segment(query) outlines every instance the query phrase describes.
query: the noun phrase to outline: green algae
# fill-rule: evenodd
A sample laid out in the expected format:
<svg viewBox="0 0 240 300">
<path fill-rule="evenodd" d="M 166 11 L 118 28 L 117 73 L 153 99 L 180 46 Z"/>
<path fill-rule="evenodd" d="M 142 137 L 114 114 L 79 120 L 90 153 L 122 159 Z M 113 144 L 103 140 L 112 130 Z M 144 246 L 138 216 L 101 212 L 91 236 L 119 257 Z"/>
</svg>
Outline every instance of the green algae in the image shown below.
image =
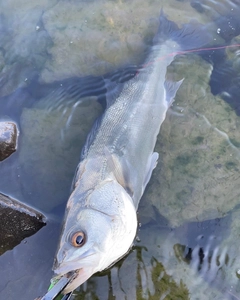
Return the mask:
<svg viewBox="0 0 240 300">
<path fill-rule="evenodd" d="M 196 138 L 192 139 L 192 143 L 193 145 L 202 144 L 204 140 L 204 137 L 202 136 L 197 136 Z"/>
<path fill-rule="evenodd" d="M 190 299 L 188 290 L 186 286 L 181 280 L 179 284 L 177 284 L 172 278 L 172 276 L 169 276 L 166 272 L 164 267 L 162 263 L 158 262 L 158 260 L 153 257 L 151 262 L 152 266 L 153 266 L 151 275 L 155 293 L 153 294 L 148 293 L 148 295 L 147 299 L 152 300 L 157 300 L 160 298 L 164 297 L 164 299 L 168 300 L 173 299 L 171 300 L 176 300 L 181 299 L 186 300 Z M 141 285 L 140 287 L 137 287 L 137 299 L 142 300 L 146 299 L 146 297 L 142 297 Z"/>
<path fill-rule="evenodd" d="M 86 299 L 96 300 L 103 299 L 107 300 L 134 299 L 142 300 L 146 299 L 153 300 L 165 299 L 169 300 L 171 299 L 176 300 L 181 299 L 186 300 L 190 299 L 189 292 L 187 287 L 181 279 L 179 283 L 174 281 L 173 277 L 168 275 L 162 263 L 158 261 L 155 257 L 150 258 L 149 265 L 145 264 L 143 252 L 146 252 L 145 247 L 137 246 L 134 250 L 138 263 L 137 265 L 133 266 L 132 270 L 136 267 L 136 277 L 132 279 L 131 275 L 132 271 L 129 272 L 125 272 L 125 278 L 130 286 L 132 281 L 132 286 L 131 288 L 134 296 L 130 296 L 127 292 L 129 288 L 123 283 L 122 289 L 123 293 L 117 290 L 114 290 L 110 271 L 106 271 L 98 277 L 95 275 L 89 282 L 87 289 L 81 288 L 79 292 L 75 292 L 75 299 Z M 102 293 L 97 293 L 99 284 L 98 280 L 104 277 L 108 279 L 109 291 L 108 295 L 104 297 Z M 123 269 L 129 268 L 130 261 L 121 261 L 114 266 L 118 271 L 117 273 L 121 282 L 123 277 L 120 275 Z M 144 283 L 143 273 L 146 269 L 150 269 L 148 281 L 152 283 L 146 289 L 146 283 Z M 134 281 L 137 285 L 133 286 Z"/>
<path fill-rule="evenodd" d="M 88 280 L 86 284 L 74 292 L 74 299 L 120 300 L 124 299 L 129 300 L 142 300 L 147 299 L 151 300 L 168 299 L 190 299 L 194 300 L 205 299 L 216 299 L 221 300 L 225 299 L 219 290 L 213 286 L 208 285 L 190 265 L 189 260 L 185 259 L 184 254 L 185 245 L 180 244 L 179 238 L 172 233 L 157 226 L 142 226 L 138 233 L 139 238 L 137 243 L 126 257 L 116 264 L 110 269 L 95 275 Z"/>
</svg>

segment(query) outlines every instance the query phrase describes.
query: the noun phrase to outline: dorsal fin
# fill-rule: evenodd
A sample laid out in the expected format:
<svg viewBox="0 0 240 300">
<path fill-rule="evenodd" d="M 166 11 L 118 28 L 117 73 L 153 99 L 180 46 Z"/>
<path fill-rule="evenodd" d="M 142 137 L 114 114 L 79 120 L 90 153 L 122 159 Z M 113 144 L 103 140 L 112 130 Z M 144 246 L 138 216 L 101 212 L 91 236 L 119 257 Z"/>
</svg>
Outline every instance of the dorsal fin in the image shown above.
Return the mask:
<svg viewBox="0 0 240 300">
<path fill-rule="evenodd" d="M 81 160 L 85 159 L 88 153 L 89 149 L 93 142 L 99 129 L 100 128 L 104 113 L 102 116 L 98 117 L 94 123 L 92 128 L 88 135 L 85 143 L 82 149 L 81 154 Z"/>
</svg>

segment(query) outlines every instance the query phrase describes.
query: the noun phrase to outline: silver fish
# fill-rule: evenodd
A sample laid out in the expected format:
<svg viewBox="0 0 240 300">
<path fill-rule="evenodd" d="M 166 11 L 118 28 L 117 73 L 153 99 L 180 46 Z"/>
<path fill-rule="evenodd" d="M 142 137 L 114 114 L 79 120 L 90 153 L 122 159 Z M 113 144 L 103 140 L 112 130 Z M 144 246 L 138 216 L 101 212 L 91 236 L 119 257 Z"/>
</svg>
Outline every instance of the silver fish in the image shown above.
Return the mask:
<svg viewBox="0 0 240 300">
<path fill-rule="evenodd" d="M 187 45 L 184 49 L 189 48 L 190 38 L 198 39 L 197 33 L 186 25 L 179 29 L 176 24 L 170 21 L 161 12 L 160 19 L 160 28 L 154 40 L 154 44 L 144 64 L 135 77 L 125 83 L 119 96 L 114 101 L 108 98 L 108 105 L 103 115 L 95 124 L 86 141 L 81 157 L 73 184 L 73 189 L 67 204 L 65 217 L 58 250 L 55 258 L 54 271 L 58 277 L 65 276 L 70 272 L 74 272 L 75 276 L 65 288 L 64 293 L 72 291 L 84 282 L 94 273 L 104 270 L 124 256 L 131 248 L 137 229 L 137 219 L 136 212 L 141 197 L 151 177 L 152 171 L 156 166 L 158 158 L 158 153 L 154 152 L 157 137 L 162 123 L 177 91 L 182 82 L 169 82 L 165 79 L 167 68 L 173 60 L 176 52 L 182 50 L 181 44 Z"/>
</svg>

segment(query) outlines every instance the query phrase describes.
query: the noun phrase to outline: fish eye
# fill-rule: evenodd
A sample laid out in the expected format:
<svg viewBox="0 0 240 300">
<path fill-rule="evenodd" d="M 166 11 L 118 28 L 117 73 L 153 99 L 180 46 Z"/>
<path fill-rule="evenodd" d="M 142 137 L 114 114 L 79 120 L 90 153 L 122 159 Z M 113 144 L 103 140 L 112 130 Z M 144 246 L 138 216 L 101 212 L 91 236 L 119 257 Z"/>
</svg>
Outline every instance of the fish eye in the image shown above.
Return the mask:
<svg viewBox="0 0 240 300">
<path fill-rule="evenodd" d="M 86 240 L 86 236 L 84 232 L 80 231 L 79 231 L 75 233 L 74 233 L 71 238 L 71 242 L 74 247 L 81 247 L 85 244 Z"/>
</svg>

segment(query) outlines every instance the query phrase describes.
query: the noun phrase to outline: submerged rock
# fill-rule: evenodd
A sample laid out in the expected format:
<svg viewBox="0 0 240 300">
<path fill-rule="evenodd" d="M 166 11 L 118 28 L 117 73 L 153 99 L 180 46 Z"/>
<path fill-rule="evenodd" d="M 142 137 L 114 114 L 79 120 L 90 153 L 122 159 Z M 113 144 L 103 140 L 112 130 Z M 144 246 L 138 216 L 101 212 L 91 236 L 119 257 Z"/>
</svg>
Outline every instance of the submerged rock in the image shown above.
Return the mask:
<svg viewBox="0 0 240 300">
<path fill-rule="evenodd" d="M 16 151 L 17 146 L 17 142 L 18 132 L 16 124 L 13 122 L 0 122 L 0 161 L 4 160 L 5 159 L 11 155 L 12 153 Z"/>
<path fill-rule="evenodd" d="M 52 109 L 50 99 L 52 95 L 50 93 L 50 98 L 46 97 L 40 101 L 31 109 L 24 108 L 21 118 L 21 127 L 22 131 L 21 148 L 19 152 L 19 166 L 21 170 L 21 175 L 25 179 L 22 183 L 24 194 L 32 205 L 36 206 L 45 212 L 49 212 L 52 209 L 66 202 L 69 196 L 71 185 L 74 175 L 76 169 L 80 159 L 80 154 L 86 138 L 91 129 L 93 123 L 102 110 L 101 105 L 96 101 L 96 97 L 81 99 L 74 105 L 68 107 L 65 102 L 57 108 Z"/>
<path fill-rule="evenodd" d="M 60 1 L 50 9 L 44 12 L 43 17 L 43 23 L 53 42 L 53 46 L 49 50 L 50 54 L 41 75 L 42 82 L 50 82 L 72 76 L 98 75 L 115 70 L 120 67 L 130 64 L 139 64 L 143 62 L 144 58 L 144 51 L 149 43 L 151 45 L 152 39 L 157 30 L 159 14 L 162 7 L 158 0 L 152 0 L 142 1 L 140 5 L 138 0 L 130 1 L 117 1 L 102 0 L 98 1 L 91 1 L 91 5 L 86 1 Z M 180 25 L 189 22 L 193 19 L 206 24 L 208 19 L 191 7 L 190 3 L 184 3 L 174 0 L 169 0 L 164 3 L 164 11 L 169 17 L 169 18 Z"/>
<path fill-rule="evenodd" d="M 144 202 L 148 203 L 169 220 L 172 226 L 177 226 L 190 221 L 202 221 L 222 217 L 239 203 L 240 193 L 239 187 L 240 155 L 240 120 L 233 109 L 222 99 L 211 94 L 209 84 L 212 66 L 195 55 L 186 57 L 179 57 L 169 69 L 171 75 L 178 74 L 185 79 L 177 94 L 176 99 L 162 126 L 155 150 L 160 154 L 159 162 L 140 205 L 144 208 Z"/>
<path fill-rule="evenodd" d="M 40 2 L 35 0 L 31 1 L 21 0 L 17 2 L 11 0 L 1 4 L 0 33 L 1 31 L 0 50 L 0 80 L 1 84 L 0 91 L 0 97 L 11 93 L 18 88 L 27 86 L 33 78 L 37 77 L 47 58 L 47 49 L 51 44 L 51 40 L 44 28 L 41 19 L 42 14 L 47 8 L 52 7 L 56 1 L 44 0 Z M 15 14 L 16 10 L 18 10 L 18 14 Z"/>
<path fill-rule="evenodd" d="M 218 249 L 216 249 L 216 255 L 212 258 L 214 258 L 213 263 L 218 272 L 217 272 L 217 278 L 224 278 L 224 283 L 227 283 L 222 287 L 229 291 L 229 294 L 235 296 L 236 300 L 240 292 L 240 259 L 239 255 L 240 243 L 239 235 L 240 231 L 240 210 L 238 206 L 238 209 L 234 210 L 231 215 L 232 220 L 230 228 L 228 237 L 223 241 Z M 220 260 L 215 258 L 219 256 Z"/>
<path fill-rule="evenodd" d="M 184 261 L 180 259 L 176 249 L 179 242 L 179 237 L 169 230 L 165 230 L 158 226 L 143 226 L 138 233 L 140 239 L 130 252 L 127 257 L 116 264 L 112 268 L 93 276 L 74 293 L 78 299 L 84 298 L 106 300 L 114 299 L 119 300 L 126 299 L 137 300 L 149 299 L 153 300 L 166 299 L 186 300 L 213 299 L 224 300 L 228 299 L 222 291 L 204 281 L 191 266 Z"/>
<path fill-rule="evenodd" d="M 0 254 L 1 256 L 4 252 L 13 248 L 20 243 L 23 239 L 32 235 L 40 229 L 46 224 L 45 217 L 41 213 L 30 207 L 14 199 L 0 193 Z"/>
<path fill-rule="evenodd" d="M 239 77 L 240 75 L 240 45 L 239 47 L 240 39 L 240 34 L 233 39 L 231 43 L 231 47 L 227 48 L 226 51 L 228 59 L 231 62 L 234 69 L 237 73 Z"/>
<path fill-rule="evenodd" d="M 196 278 L 198 277 L 202 279 L 212 287 L 217 289 L 224 295 L 224 299 L 237 299 L 240 291 L 240 284 L 239 280 L 240 268 L 239 249 L 240 245 L 239 236 L 240 224 L 239 219 L 240 213 L 239 209 L 236 209 L 226 217 L 221 219 L 210 221 L 216 223 L 216 230 L 213 230 L 212 225 L 208 226 L 210 222 L 205 222 L 207 225 L 207 229 L 208 233 L 202 234 L 198 223 L 198 233 L 195 237 L 195 241 L 192 237 L 186 245 L 182 242 L 174 244 L 174 252 L 180 264 L 185 265 L 190 268 Z M 215 299 L 209 296 L 208 299 Z M 193 237 L 192 232 L 191 235 Z"/>
</svg>

